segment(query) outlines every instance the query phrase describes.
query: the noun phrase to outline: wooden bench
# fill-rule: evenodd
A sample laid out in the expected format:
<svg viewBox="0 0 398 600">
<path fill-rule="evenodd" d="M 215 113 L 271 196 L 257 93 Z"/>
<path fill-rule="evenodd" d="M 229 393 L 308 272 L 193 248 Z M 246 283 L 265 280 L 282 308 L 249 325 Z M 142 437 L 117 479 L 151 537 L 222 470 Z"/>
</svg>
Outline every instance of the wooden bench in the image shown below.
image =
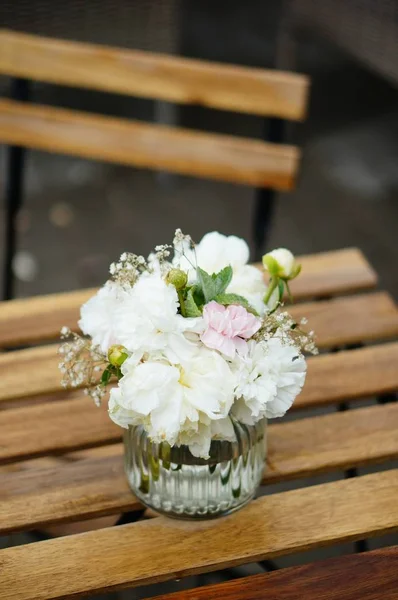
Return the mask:
<svg viewBox="0 0 398 600">
<path fill-rule="evenodd" d="M 270 558 L 334 543 L 354 540 L 395 531 L 398 527 L 398 469 L 385 472 L 261 497 L 236 514 L 215 521 L 198 523 L 175 521 L 162 517 L 136 523 L 5 549 L 0 552 L 1 563 L 4 567 L 0 576 L 0 597 L 9 600 L 11 592 L 19 600 L 42 600 L 46 598 L 65 598 L 103 591 L 111 591 L 151 583 L 156 583 Z"/>
<path fill-rule="evenodd" d="M 206 586 L 172 594 L 157 596 L 156 600 L 229 600 L 279 600 L 286 598 L 312 600 L 359 600 L 395 600 L 397 596 L 398 582 L 398 572 L 396 567 L 398 560 L 398 546 L 386 549 L 326 560 L 298 567 L 288 568 L 278 572 L 255 575 L 220 584 Z"/>
<path fill-rule="evenodd" d="M 10 146 L 7 192 L 8 225 L 6 250 L 5 299 L 12 298 L 11 264 L 15 248 L 15 219 L 22 202 L 23 148 L 66 154 L 102 161 L 153 169 L 283 191 L 292 189 L 295 184 L 300 155 L 298 147 L 260 140 L 197 131 L 34 104 L 29 102 L 29 80 L 136 96 L 183 104 L 195 104 L 219 109 L 256 114 L 260 116 L 301 121 L 305 116 L 309 78 L 304 75 L 214 63 L 150 53 L 51 39 L 0 29 L 0 74 L 13 78 L 12 99 L 0 99 L 0 142 Z M 265 221 L 258 214 L 255 230 L 255 243 L 258 254 L 264 239 Z"/>
<path fill-rule="evenodd" d="M 65 293 L 34 297 L 27 299 L 20 299 L 4 304 L 0 316 L 0 347 L 10 347 L 52 340 L 59 338 L 60 324 L 69 326 L 72 330 L 76 328 L 80 307 L 85 302 L 96 292 L 93 288 Z M 302 256 L 298 258 L 303 266 L 303 271 L 299 278 L 292 282 L 292 291 L 296 301 L 299 300 L 328 297 L 333 295 L 359 291 L 373 288 L 378 280 L 376 274 L 363 255 L 357 248 L 321 253 L 316 255 Z"/>
<path fill-rule="evenodd" d="M 398 388 L 397 308 L 386 292 L 362 292 L 376 283 L 375 273 L 357 250 L 305 257 L 303 278 L 309 287 L 294 290 L 303 301 L 294 307 L 295 317 L 309 316 L 308 326 L 317 330 L 323 354 L 309 358 L 307 384 L 294 406 L 298 418 L 302 409 L 314 409 L 309 416 L 268 425 L 268 458 L 263 483 L 266 493 L 240 512 L 214 522 L 188 523 L 157 517 L 113 528 L 104 524 L 96 531 L 0 550 L 0 599 L 37 600 L 74 597 L 164 581 L 267 559 L 340 542 L 350 542 L 398 530 L 398 472 L 394 469 L 275 494 L 273 483 L 312 478 L 324 473 L 354 473 L 356 468 L 383 463 L 386 468 L 398 455 L 398 403 L 372 405 L 342 412 L 332 410 L 340 404 L 394 393 Z M 105 517 L 116 523 L 119 514 L 127 512 L 139 519 L 143 508 L 130 491 L 123 473 L 121 431 L 109 419 L 105 409 L 96 409 L 81 391 L 65 392 L 60 388 L 55 345 L 32 346 L 40 341 L 52 341 L 67 317 L 70 322 L 77 317 L 79 302 L 89 291 L 0 303 L 0 338 L 5 348 L 24 342 L 32 347 L 0 353 L 0 372 L 3 384 L 0 391 L 0 535 L 76 523 L 84 529 L 84 520 Z M 297 590 L 321 590 L 327 567 L 320 569 L 297 570 Z M 258 584 L 250 578 L 239 587 L 237 583 L 214 589 L 214 595 L 231 594 L 231 598 L 250 598 Z M 289 590 L 293 579 L 284 569 L 276 575 L 264 575 L 264 590 Z M 375 573 L 372 578 L 385 586 L 387 600 L 395 578 L 389 569 L 384 579 Z M 349 583 L 364 599 L 367 588 L 361 580 Z M 317 415 L 316 407 L 330 405 L 332 412 Z M 331 282 L 321 264 L 333 265 Z M 359 559 L 353 557 L 352 569 L 361 569 Z M 375 561 L 391 556 L 385 549 Z M 18 328 L 23 324 L 25 331 L 22 339 Z M 353 291 L 361 293 L 338 297 Z M 307 300 L 323 296 L 322 301 Z M 340 352 L 326 352 L 344 347 Z"/>
</svg>

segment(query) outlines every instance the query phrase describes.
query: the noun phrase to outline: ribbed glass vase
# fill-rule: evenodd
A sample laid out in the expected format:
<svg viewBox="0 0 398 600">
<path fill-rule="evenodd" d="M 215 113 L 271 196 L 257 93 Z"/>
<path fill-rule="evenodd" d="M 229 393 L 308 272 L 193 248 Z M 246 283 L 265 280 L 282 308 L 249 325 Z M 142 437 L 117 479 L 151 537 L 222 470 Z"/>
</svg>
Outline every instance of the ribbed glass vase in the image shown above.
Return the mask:
<svg viewBox="0 0 398 600">
<path fill-rule="evenodd" d="M 245 505 L 254 495 L 263 475 L 266 455 L 266 419 L 253 426 L 246 426 L 232 419 L 236 437 L 234 442 L 213 440 L 210 449 L 210 459 L 203 459 L 194 457 L 187 446 L 171 447 L 165 442 L 159 444 L 151 442 L 142 426 L 132 426 L 126 431 L 124 443 L 125 451 L 125 468 L 129 484 L 134 493 L 146 506 L 172 517 L 190 519 L 205 519 L 217 517 L 235 510 Z"/>
</svg>

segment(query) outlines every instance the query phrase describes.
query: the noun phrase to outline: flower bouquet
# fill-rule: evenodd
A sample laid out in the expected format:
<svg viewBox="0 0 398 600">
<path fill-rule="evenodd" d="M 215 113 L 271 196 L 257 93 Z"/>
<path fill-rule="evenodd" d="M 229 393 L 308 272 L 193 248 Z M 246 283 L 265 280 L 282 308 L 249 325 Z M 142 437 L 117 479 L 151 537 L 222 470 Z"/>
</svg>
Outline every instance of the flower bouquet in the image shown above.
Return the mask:
<svg viewBox="0 0 398 600">
<path fill-rule="evenodd" d="M 127 478 L 132 489 L 144 504 L 172 516 L 210 518 L 240 507 L 252 498 L 263 474 L 266 452 L 266 419 L 284 416 L 305 383 L 306 366 L 303 351 L 316 352 L 312 334 L 306 334 L 282 307 L 285 295 L 290 296 L 289 282 L 299 274 L 301 268 L 287 249 L 278 249 L 263 256 L 264 269 L 269 273 L 268 285 L 261 270 L 248 264 L 249 250 L 244 239 L 208 232 L 197 245 L 178 229 L 172 245 L 157 246 L 148 259 L 126 252 L 110 268 L 111 279 L 81 309 L 80 327 L 84 337 L 63 327 L 60 366 L 65 386 L 86 386 L 86 391 L 98 405 L 110 387 L 108 409 L 110 418 L 125 430 L 125 461 Z"/>
</svg>

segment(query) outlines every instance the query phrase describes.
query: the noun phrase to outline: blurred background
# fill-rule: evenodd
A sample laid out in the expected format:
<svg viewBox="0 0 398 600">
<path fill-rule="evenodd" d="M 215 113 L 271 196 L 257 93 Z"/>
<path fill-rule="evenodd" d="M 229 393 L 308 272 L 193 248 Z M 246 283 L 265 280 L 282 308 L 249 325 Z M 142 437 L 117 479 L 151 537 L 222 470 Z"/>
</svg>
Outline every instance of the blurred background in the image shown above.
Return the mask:
<svg viewBox="0 0 398 600">
<path fill-rule="evenodd" d="M 245 65 L 273 68 L 280 31 L 284 30 L 293 70 L 311 75 L 309 118 L 291 130 L 291 140 L 302 147 L 303 153 L 297 190 L 279 195 L 267 247 L 288 246 L 297 254 L 358 245 L 380 273 L 382 286 L 398 295 L 397 245 L 398 131 L 398 3 L 392 0 L 294 0 L 290 2 L 250 0 L 246 2 L 200 0 L 71 0 L 67 3 L 56 0 L 4 0 L 0 5 L 0 27 L 67 39 L 149 50 Z M 18 251 L 14 263 L 17 297 L 97 285 L 106 280 L 108 265 L 126 249 L 146 255 L 155 244 L 168 242 L 178 226 L 198 240 L 206 231 L 214 229 L 250 239 L 254 202 L 253 188 L 150 171 L 28 150 L 24 187 L 24 202 L 18 218 Z M 166 103 L 37 83 L 32 88 L 33 101 L 101 113 L 160 122 L 171 122 L 186 127 L 253 137 L 262 136 L 263 120 L 252 116 L 194 107 L 175 107 Z M 9 94 L 7 78 L 0 79 L 1 95 Z M 1 182 L 4 182 L 5 152 L 1 146 Z M 1 196 L 0 225 L 4 227 L 4 192 Z"/>
</svg>

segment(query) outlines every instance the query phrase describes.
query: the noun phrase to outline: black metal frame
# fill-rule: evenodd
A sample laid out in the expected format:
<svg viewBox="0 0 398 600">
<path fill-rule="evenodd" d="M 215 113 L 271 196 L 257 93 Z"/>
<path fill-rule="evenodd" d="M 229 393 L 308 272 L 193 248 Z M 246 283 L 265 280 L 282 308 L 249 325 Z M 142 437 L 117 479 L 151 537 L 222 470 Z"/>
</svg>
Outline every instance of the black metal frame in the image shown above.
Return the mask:
<svg viewBox="0 0 398 600">
<path fill-rule="evenodd" d="M 275 200 L 277 193 L 274 189 L 264 188 L 257 188 L 255 194 L 255 202 L 253 218 L 254 261 L 260 261 L 268 238 L 272 218 L 274 210 Z M 281 119 L 268 119 L 264 121 L 263 130 L 263 136 L 264 141 L 268 141 L 274 143 L 279 143 L 283 140 L 285 128 L 285 122 Z"/>
<path fill-rule="evenodd" d="M 6 218 L 5 227 L 5 254 L 3 278 L 3 299 L 8 300 L 12 298 L 14 291 L 13 260 L 16 252 L 17 224 L 17 219 L 18 213 L 22 205 L 23 193 L 23 180 L 26 152 L 25 148 L 17 146 L 11 146 L 7 147 L 6 162 L 5 199 Z M 11 91 L 10 95 L 12 99 L 20 101 L 28 101 L 30 93 L 28 80 L 16 78 L 11 80 Z"/>
</svg>

